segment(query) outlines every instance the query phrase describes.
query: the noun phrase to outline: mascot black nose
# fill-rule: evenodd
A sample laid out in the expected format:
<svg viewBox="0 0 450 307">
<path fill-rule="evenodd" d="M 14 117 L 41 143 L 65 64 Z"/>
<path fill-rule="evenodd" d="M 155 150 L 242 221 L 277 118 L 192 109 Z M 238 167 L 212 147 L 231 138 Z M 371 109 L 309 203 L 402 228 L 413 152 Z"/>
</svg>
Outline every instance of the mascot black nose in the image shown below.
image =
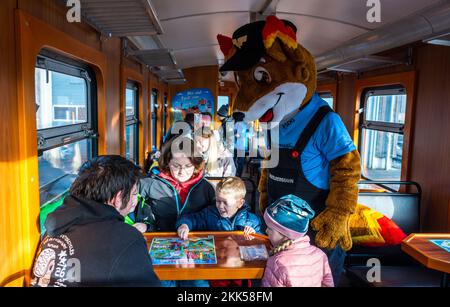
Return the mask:
<svg viewBox="0 0 450 307">
<path fill-rule="evenodd" d="M 232 116 L 235 122 L 240 122 L 244 121 L 245 115 L 244 113 L 240 112 L 236 112 L 232 114 L 234 115 Z"/>
</svg>

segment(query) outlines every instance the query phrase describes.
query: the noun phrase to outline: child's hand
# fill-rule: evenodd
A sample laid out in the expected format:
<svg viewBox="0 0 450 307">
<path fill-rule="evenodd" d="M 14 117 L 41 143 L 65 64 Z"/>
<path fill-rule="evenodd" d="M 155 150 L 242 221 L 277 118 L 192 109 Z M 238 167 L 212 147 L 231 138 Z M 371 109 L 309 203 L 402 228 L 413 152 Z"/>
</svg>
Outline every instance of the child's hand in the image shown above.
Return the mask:
<svg viewBox="0 0 450 307">
<path fill-rule="evenodd" d="M 147 230 L 147 225 L 143 223 L 136 223 L 132 226 L 134 227 L 142 233 L 145 233 Z"/>
<path fill-rule="evenodd" d="M 178 228 L 177 232 L 179 237 L 183 240 L 187 240 L 188 239 L 189 231 L 189 227 L 185 224 L 184 224 L 179 227 Z"/>
<path fill-rule="evenodd" d="M 246 226 L 244 229 L 244 238 L 247 240 L 252 240 L 255 238 L 251 235 L 253 234 L 257 233 L 256 232 L 252 227 Z"/>
<path fill-rule="evenodd" d="M 244 230 L 244 234 L 247 235 L 255 234 L 256 232 L 253 228 L 249 226 L 245 226 Z"/>
</svg>

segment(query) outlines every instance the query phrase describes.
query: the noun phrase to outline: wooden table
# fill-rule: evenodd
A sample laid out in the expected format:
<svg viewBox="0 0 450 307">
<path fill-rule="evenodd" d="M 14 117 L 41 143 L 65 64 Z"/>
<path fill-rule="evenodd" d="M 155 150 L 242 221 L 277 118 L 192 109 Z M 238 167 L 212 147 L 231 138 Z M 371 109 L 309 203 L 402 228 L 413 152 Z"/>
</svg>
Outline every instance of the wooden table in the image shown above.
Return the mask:
<svg viewBox="0 0 450 307">
<path fill-rule="evenodd" d="M 168 265 L 154 265 L 154 271 L 161 280 L 215 280 L 238 279 L 260 279 L 263 277 L 266 261 L 258 261 L 244 262 L 240 257 L 239 246 L 247 246 L 264 244 L 269 252 L 270 248 L 270 242 L 267 236 L 256 234 L 252 236 L 253 240 L 246 240 L 244 236 L 243 232 L 190 232 L 188 237 L 206 237 L 209 235 L 214 235 L 217 260 L 217 264 L 206 264 L 198 265 L 190 264 Z M 143 234 L 146 239 L 149 249 L 153 238 L 161 238 L 178 237 L 176 233 L 149 233 Z"/>
<path fill-rule="evenodd" d="M 406 253 L 428 268 L 443 272 L 441 284 L 443 288 L 448 286 L 450 270 L 450 253 L 429 241 L 432 240 L 450 240 L 450 234 L 412 234 L 403 240 L 401 248 Z"/>
</svg>

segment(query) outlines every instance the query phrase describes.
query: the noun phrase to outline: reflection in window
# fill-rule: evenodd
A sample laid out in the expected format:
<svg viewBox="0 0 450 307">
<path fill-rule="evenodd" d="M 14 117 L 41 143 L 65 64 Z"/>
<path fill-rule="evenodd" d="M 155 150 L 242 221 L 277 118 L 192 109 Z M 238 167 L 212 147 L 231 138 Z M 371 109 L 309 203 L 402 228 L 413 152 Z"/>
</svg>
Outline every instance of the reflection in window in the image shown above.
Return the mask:
<svg viewBox="0 0 450 307">
<path fill-rule="evenodd" d="M 132 87 L 134 88 L 127 88 L 126 91 L 126 116 L 134 116 L 136 113 L 136 106 L 137 92 L 136 88 Z"/>
<path fill-rule="evenodd" d="M 125 148 L 126 146 L 125 155 L 126 159 L 130 160 L 137 164 L 138 162 L 138 108 L 139 98 L 138 87 L 133 83 L 127 83 L 126 94 L 126 120 L 125 143 Z"/>
<path fill-rule="evenodd" d="M 86 139 L 81 141 L 46 151 L 38 158 L 39 166 L 40 203 L 43 205 L 56 199 L 67 191 L 75 179 L 79 169 L 83 163 L 90 159 L 90 153 L 92 150 L 91 140 Z"/>
<path fill-rule="evenodd" d="M 396 133 L 387 132 L 365 129 L 363 129 L 363 149 L 361 153 L 363 158 L 363 163 L 365 176 L 373 180 L 400 180 L 401 176 L 402 157 L 403 145 L 403 135 Z"/>
<path fill-rule="evenodd" d="M 36 102 L 39 107 L 37 113 L 37 129 L 45 129 L 87 122 L 87 99 L 87 86 L 86 81 L 82 78 L 40 68 L 35 68 L 36 94 Z"/>
<path fill-rule="evenodd" d="M 217 108 L 216 112 L 218 112 L 222 106 L 227 105 L 229 105 L 229 96 L 218 96 L 218 101 Z"/>
<path fill-rule="evenodd" d="M 400 180 L 401 178 L 403 147 L 404 138 L 403 133 L 405 121 L 406 107 L 406 101 L 407 97 L 403 88 L 397 88 L 385 90 L 375 90 L 367 92 L 365 96 L 365 101 L 360 130 L 361 136 L 360 149 L 362 160 L 363 174 L 366 178 L 374 180 Z"/>
<path fill-rule="evenodd" d="M 135 142 L 136 136 L 136 130 L 135 125 L 127 125 L 126 128 L 126 159 L 130 160 L 136 163 L 136 146 Z"/>
<path fill-rule="evenodd" d="M 373 94 L 368 97 L 366 105 L 365 114 L 365 119 L 368 121 L 375 121 L 379 122 L 405 124 L 406 104 L 406 94 L 389 95 L 385 95 L 377 96 Z"/>
</svg>

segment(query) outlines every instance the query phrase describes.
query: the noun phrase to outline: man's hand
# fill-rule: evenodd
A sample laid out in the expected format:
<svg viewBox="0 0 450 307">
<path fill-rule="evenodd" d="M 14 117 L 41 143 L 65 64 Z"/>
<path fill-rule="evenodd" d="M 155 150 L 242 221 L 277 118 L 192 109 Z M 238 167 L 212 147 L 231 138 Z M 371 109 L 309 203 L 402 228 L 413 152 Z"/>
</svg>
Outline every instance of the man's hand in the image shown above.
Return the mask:
<svg viewBox="0 0 450 307">
<path fill-rule="evenodd" d="M 147 225 L 143 223 L 136 223 L 132 226 L 134 227 L 139 231 L 142 233 L 145 233 L 147 230 Z"/>
<path fill-rule="evenodd" d="M 178 228 L 177 232 L 179 237 L 183 240 L 187 240 L 188 239 L 189 231 L 190 231 L 188 226 L 185 224 L 184 224 L 179 227 Z"/>
</svg>

